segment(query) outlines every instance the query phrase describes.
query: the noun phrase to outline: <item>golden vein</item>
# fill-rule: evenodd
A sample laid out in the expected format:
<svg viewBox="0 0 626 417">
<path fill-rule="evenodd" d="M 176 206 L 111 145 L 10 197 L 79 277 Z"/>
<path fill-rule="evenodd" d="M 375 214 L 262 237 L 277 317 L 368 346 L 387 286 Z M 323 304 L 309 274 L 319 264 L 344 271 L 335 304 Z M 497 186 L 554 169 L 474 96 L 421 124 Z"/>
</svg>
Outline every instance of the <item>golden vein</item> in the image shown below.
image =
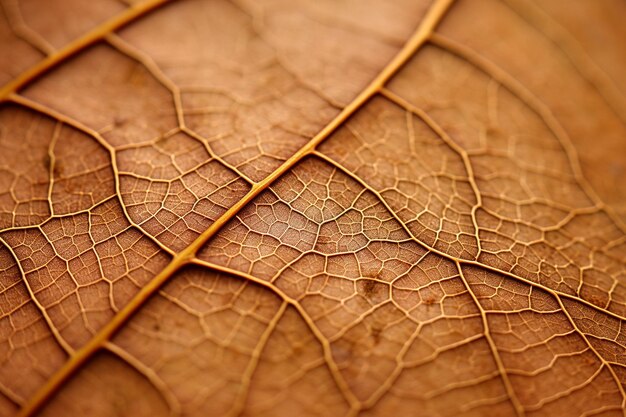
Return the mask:
<svg viewBox="0 0 626 417">
<path fill-rule="evenodd" d="M 438 24 L 449 9 L 454 0 L 435 0 L 414 33 L 400 51 L 369 85 L 314 137 L 261 182 L 254 184 L 248 193 L 213 223 L 186 248 L 172 258 L 170 263 L 146 285 L 88 342 L 71 357 L 35 394 L 19 412 L 18 417 L 33 416 L 68 379 L 98 351 L 102 348 L 133 314 L 181 268 L 190 263 L 198 250 L 246 205 L 281 176 L 308 155 L 381 89 L 385 84 L 415 53 L 429 38 Z M 107 34 L 163 3 L 165 0 L 154 0 L 143 4 L 104 24 L 61 50 L 52 57 L 43 61 L 0 90 L 0 100 L 14 92 L 30 81 L 66 58 L 103 37 Z M 349 403 L 352 394 L 344 391 Z"/>
</svg>

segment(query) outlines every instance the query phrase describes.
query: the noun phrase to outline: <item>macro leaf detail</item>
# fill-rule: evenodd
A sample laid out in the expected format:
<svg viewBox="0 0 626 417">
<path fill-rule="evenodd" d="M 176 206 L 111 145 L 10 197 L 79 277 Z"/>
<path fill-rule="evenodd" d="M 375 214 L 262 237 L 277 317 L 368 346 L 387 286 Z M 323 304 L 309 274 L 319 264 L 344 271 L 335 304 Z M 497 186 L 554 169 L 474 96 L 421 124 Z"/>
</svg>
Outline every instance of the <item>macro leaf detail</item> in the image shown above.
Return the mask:
<svg viewBox="0 0 626 417">
<path fill-rule="evenodd" d="M 210 0 L 69 1 L 0 1 L 0 114 L 0 415 L 347 416 L 624 416 L 626 405 L 626 88 L 625 5 L 619 1 L 509 0 L 294 1 Z"/>
</svg>

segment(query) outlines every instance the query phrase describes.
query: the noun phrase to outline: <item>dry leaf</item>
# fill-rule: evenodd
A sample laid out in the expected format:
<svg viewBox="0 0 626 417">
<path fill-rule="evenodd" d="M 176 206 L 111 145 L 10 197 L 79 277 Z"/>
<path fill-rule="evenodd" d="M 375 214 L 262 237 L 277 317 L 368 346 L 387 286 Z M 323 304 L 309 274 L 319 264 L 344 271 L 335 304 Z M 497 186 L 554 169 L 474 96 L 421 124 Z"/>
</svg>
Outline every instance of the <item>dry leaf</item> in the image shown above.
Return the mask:
<svg viewBox="0 0 626 417">
<path fill-rule="evenodd" d="M 82 1 L 2 0 L 0 19 L 0 310 L 0 415 L 179 416 L 623 416 L 626 396 L 626 56 L 626 4 L 617 0 L 397 0 L 292 0 Z"/>
</svg>

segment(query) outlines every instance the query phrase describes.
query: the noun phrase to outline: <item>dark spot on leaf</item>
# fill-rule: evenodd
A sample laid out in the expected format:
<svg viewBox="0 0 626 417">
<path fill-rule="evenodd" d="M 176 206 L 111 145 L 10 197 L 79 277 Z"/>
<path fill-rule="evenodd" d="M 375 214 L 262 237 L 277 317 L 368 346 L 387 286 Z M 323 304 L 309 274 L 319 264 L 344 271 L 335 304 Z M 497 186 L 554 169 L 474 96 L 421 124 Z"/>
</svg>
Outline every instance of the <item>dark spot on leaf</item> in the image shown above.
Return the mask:
<svg viewBox="0 0 626 417">
<path fill-rule="evenodd" d="M 367 279 L 369 280 L 363 280 L 362 289 L 363 293 L 366 297 L 370 297 L 374 295 L 376 291 L 376 287 L 377 285 L 375 281 L 371 280 Z"/>
<path fill-rule="evenodd" d="M 371 329 L 371 335 L 373 342 L 374 340 L 374 345 L 378 345 L 380 343 L 382 330 L 383 330 L 379 324 L 375 324 Z"/>
<path fill-rule="evenodd" d="M 45 154 L 42 160 L 42 165 L 46 171 L 48 171 L 50 167 L 51 159 L 49 155 L 47 154 Z"/>
<path fill-rule="evenodd" d="M 423 299 L 423 304 L 428 305 L 432 305 L 436 303 L 437 301 L 431 294 Z"/>
<path fill-rule="evenodd" d="M 128 119 L 125 117 L 118 115 L 116 115 L 113 120 L 114 127 L 118 128 L 121 127 L 127 123 Z"/>
<path fill-rule="evenodd" d="M 54 177 L 56 178 L 63 177 L 63 176 L 65 169 L 65 164 L 60 160 L 56 160 L 52 168 L 52 172 Z"/>
</svg>

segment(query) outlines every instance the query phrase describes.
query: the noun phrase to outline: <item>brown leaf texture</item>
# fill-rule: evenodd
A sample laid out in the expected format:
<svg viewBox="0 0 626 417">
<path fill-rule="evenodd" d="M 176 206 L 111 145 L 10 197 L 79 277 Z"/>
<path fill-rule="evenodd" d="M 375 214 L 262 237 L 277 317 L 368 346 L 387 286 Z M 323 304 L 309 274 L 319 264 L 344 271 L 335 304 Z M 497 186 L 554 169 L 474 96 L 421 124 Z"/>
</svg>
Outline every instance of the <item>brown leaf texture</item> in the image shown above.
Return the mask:
<svg viewBox="0 0 626 417">
<path fill-rule="evenodd" d="M 154 0 L 122 1 L 0 0 L 0 303 L 0 416 L 185 416 L 626 416 L 626 42 L 626 5 L 618 0 L 319 0 Z"/>
</svg>

